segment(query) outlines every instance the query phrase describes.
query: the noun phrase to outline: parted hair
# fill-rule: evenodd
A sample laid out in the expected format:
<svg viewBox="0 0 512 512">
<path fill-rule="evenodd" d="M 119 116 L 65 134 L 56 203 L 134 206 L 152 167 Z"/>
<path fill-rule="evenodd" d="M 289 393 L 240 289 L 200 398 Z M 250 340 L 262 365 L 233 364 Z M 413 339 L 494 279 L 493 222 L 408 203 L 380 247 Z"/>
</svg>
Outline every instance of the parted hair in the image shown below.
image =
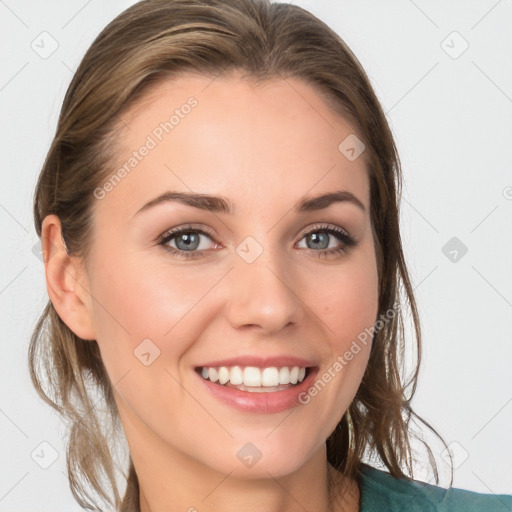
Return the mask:
<svg viewBox="0 0 512 512">
<path fill-rule="evenodd" d="M 416 389 L 421 357 L 421 333 L 419 317 L 404 257 L 399 226 L 399 210 L 402 180 L 400 160 L 388 122 L 363 67 L 341 37 L 318 18 L 298 6 L 266 0 L 143 0 L 126 9 L 104 28 L 86 52 L 66 92 L 53 140 L 36 183 L 33 210 L 36 233 L 41 237 L 43 219 L 50 214 L 58 215 L 67 252 L 88 262 L 92 239 L 93 191 L 111 175 L 115 160 L 115 143 L 123 115 L 154 86 L 188 71 L 214 78 L 223 73 L 240 72 L 253 81 L 298 78 L 315 87 L 332 110 L 346 119 L 365 146 L 364 157 L 370 185 L 370 213 L 377 257 L 379 292 L 378 318 L 382 320 L 372 332 L 370 357 L 355 398 L 326 442 L 328 460 L 338 471 L 352 478 L 358 477 L 364 458 L 375 457 L 397 478 L 412 479 L 415 460 L 411 440 L 416 437 L 410 419 L 418 419 L 442 440 L 436 430 L 412 410 L 411 401 Z M 96 340 L 81 340 L 62 320 L 49 300 L 31 336 L 28 357 L 31 379 L 39 395 L 69 423 L 66 458 L 70 488 L 79 505 L 89 510 L 102 510 L 98 498 L 121 512 L 139 511 L 139 491 L 136 471 L 130 457 L 126 474 L 126 488 L 120 492 L 115 475 L 117 463 L 112 449 L 116 436 L 122 436 L 112 385 L 104 366 Z M 405 375 L 405 349 L 413 347 L 415 355 L 413 369 Z M 437 465 L 429 444 L 421 439 L 428 452 L 428 463 L 438 483 Z M 405 318 L 412 322 L 411 339 L 405 340 Z M 107 414 L 100 415 L 98 401 L 106 407 Z"/>
</svg>

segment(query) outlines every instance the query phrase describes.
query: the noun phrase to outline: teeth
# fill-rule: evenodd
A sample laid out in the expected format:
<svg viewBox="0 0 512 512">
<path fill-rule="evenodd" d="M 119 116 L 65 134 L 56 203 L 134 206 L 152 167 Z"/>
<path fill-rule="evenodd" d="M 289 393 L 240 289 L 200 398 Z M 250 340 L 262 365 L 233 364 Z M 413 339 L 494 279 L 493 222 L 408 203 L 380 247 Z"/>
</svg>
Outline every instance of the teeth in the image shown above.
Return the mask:
<svg viewBox="0 0 512 512">
<path fill-rule="evenodd" d="M 218 369 L 219 383 L 222 385 L 229 381 L 230 375 L 229 371 L 226 367 L 222 367 Z"/>
<path fill-rule="evenodd" d="M 217 369 L 213 368 L 208 368 L 208 376 L 210 381 L 215 382 L 218 380 L 218 373 Z"/>
<path fill-rule="evenodd" d="M 244 370 L 244 386 L 261 386 L 261 372 L 259 368 L 253 367 L 246 367 Z"/>
<path fill-rule="evenodd" d="M 229 382 L 234 385 L 240 385 L 244 383 L 244 375 L 242 370 L 239 366 L 235 366 L 230 369 L 229 374 Z"/>
<path fill-rule="evenodd" d="M 275 387 L 289 384 L 294 385 L 303 381 L 306 374 L 306 368 L 297 366 L 291 367 L 283 367 L 279 368 L 275 367 L 259 368 L 250 366 L 243 368 L 239 366 L 221 367 L 217 368 L 209 367 L 203 367 L 200 372 L 204 379 L 208 379 L 212 382 L 218 382 L 222 385 L 229 384 L 233 386 L 256 387 Z"/>
<path fill-rule="evenodd" d="M 271 367 L 269 368 L 265 368 L 261 373 L 261 385 L 267 387 L 275 386 L 279 385 L 279 370 L 275 367 Z"/>
<path fill-rule="evenodd" d="M 289 384 L 290 382 L 290 371 L 288 367 L 281 367 L 279 371 L 279 383 L 282 384 Z"/>
</svg>

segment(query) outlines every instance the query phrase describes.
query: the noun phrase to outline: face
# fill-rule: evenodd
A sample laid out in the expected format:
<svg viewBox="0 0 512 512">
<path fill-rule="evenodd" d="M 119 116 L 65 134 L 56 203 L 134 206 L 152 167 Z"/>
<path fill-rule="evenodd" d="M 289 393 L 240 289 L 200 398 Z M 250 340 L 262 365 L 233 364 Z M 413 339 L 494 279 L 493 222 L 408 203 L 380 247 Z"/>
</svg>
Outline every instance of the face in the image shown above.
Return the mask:
<svg viewBox="0 0 512 512">
<path fill-rule="evenodd" d="M 358 335 L 376 322 L 378 302 L 378 277 L 370 215 L 368 172 L 362 157 L 350 160 L 337 148 L 354 131 L 344 119 L 330 110 L 316 90 L 298 79 L 278 79 L 255 85 L 235 75 L 216 79 L 188 75 L 160 85 L 123 119 L 128 127 L 118 140 L 117 178 L 99 185 L 94 208 L 94 241 L 84 285 L 89 291 L 87 309 L 115 395 L 130 447 L 149 459 L 162 453 L 188 464 L 246 478 L 290 474 L 325 449 L 325 442 L 353 400 L 366 366 L 371 345 L 361 346 L 349 361 L 345 355 Z M 242 377 L 259 379 L 262 368 L 276 367 L 263 373 L 266 392 L 243 391 L 203 379 L 202 366 L 240 366 Z M 302 384 L 269 393 L 276 375 L 286 378 L 284 367 L 308 367 Z M 163 200 L 145 207 L 152 200 L 170 192 L 220 197 L 201 202 Z M 311 198 L 342 191 L 337 201 L 308 202 Z M 215 371 L 204 370 L 214 381 Z"/>
</svg>

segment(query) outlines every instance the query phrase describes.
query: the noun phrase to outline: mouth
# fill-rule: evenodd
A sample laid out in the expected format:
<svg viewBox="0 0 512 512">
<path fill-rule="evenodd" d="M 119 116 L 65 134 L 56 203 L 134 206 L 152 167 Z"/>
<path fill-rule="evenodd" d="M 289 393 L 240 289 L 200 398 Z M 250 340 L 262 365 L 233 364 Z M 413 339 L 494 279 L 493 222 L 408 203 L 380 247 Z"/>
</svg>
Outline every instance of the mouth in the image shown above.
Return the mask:
<svg viewBox="0 0 512 512">
<path fill-rule="evenodd" d="M 281 391 L 293 388 L 299 385 L 307 379 L 315 367 L 295 366 L 270 366 L 266 367 L 248 366 L 236 366 L 205 367 L 196 367 L 195 370 L 201 378 L 212 383 L 220 387 L 231 388 L 251 393 L 269 393 Z"/>
<path fill-rule="evenodd" d="M 270 414 L 283 412 L 292 408 L 306 405 L 309 401 L 309 390 L 312 386 L 320 369 L 316 359 L 307 359 L 287 354 L 267 354 L 263 356 L 252 354 L 241 354 L 231 358 L 206 361 L 194 368 L 199 384 L 207 394 L 221 404 L 228 406 L 244 413 Z"/>
</svg>

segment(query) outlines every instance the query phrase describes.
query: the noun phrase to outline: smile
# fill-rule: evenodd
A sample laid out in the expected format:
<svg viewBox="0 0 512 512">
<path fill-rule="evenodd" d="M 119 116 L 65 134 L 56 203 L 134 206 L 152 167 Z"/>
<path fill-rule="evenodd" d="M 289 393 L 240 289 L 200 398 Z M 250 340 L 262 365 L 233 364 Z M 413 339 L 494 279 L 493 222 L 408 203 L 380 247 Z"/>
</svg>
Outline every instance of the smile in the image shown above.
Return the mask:
<svg viewBox="0 0 512 512">
<path fill-rule="evenodd" d="M 194 368 L 199 383 L 207 393 L 221 403 L 245 413 L 273 414 L 304 405 L 299 398 L 312 384 L 319 371 L 319 366 L 270 366 L 266 367 L 246 366 L 202 366 Z"/>
<path fill-rule="evenodd" d="M 305 379 L 308 368 L 296 366 L 290 367 L 289 366 L 260 368 L 253 366 L 245 366 L 247 367 L 235 366 L 230 367 L 223 366 L 219 367 L 202 367 L 197 369 L 204 379 L 223 386 L 232 387 L 243 391 L 256 392 L 272 392 L 287 389 L 301 382 Z"/>
</svg>

